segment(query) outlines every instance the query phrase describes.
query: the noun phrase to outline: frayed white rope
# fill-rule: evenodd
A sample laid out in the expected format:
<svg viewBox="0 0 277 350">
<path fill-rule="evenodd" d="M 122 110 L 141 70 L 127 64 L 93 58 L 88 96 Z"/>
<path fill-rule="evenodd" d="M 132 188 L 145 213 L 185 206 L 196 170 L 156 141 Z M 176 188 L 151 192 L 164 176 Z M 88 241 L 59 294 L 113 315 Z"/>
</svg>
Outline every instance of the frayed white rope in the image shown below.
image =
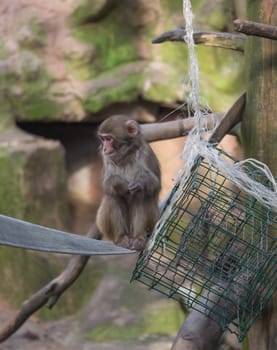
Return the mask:
<svg viewBox="0 0 277 350">
<path fill-rule="evenodd" d="M 198 147 L 199 154 L 209 163 L 210 167 L 215 167 L 229 180 L 242 191 L 247 193 L 252 196 L 265 206 L 277 212 L 277 184 L 275 179 L 267 165 L 255 159 L 251 158 L 236 162 L 235 163 L 227 162 L 225 157 L 220 156 L 217 149 L 203 142 Z M 268 180 L 269 186 L 266 186 L 262 183 L 256 180 L 256 176 L 262 175 L 263 180 Z"/>
<path fill-rule="evenodd" d="M 241 190 L 246 192 L 258 200 L 262 204 L 274 210 L 277 210 L 277 185 L 276 180 L 266 165 L 254 159 L 247 159 L 243 161 L 235 163 L 228 163 L 221 157 L 216 149 L 212 147 L 205 141 L 200 138 L 208 131 L 205 122 L 205 111 L 201 110 L 200 105 L 199 70 L 198 63 L 195 51 L 193 35 L 193 14 L 190 0 L 183 0 L 183 12 L 186 24 L 186 34 L 184 38 L 188 46 L 189 58 L 189 77 L 190 93 L 188 97 L 188 107 L 193 110 L 196 121 L 196 127 L 190 132 L 186 141 L 182 155 L 185 165 L 184 173 L 177 179 L 184 183 L 190 175 L 191 168 L 195 162 L 196 158 L 200 155 L 207 160 L 209 164 L 219 169 L 223 175 L 231 181 Z M 252 166 L 254 172 L 256 168 L 269 182 L 268 187 L 263 184 L 256 181 L 253 177 L 248 175 L 245 171 L 248 165 Z"/>
</svg>

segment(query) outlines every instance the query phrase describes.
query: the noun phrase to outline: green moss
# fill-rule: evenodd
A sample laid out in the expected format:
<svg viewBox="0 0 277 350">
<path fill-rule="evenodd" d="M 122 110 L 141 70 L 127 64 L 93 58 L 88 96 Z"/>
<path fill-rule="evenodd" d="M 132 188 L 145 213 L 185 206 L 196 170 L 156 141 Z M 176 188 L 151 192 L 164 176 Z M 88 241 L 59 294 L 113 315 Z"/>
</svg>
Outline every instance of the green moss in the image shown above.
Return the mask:
<svg viewBox="0 0 277 350">
<path fill-rule="evenodd" d="M 27 298 L 45 283 L 47 283 L 51 277 L 49 265 L 55 262 L 56 260 L 54 256 L 51 260 L 47 260 L 43 254 L 40 256 L 22 249 L 11 248 L 7 247 L 2 247 L 1 250 L 0 260 L 1 278 L 2 281 L 0 293 L 3 298 L 12 305 L 16 307 L 20 306 L 23 300 Z M 16 288 L 14 288 L 14 281 L 16 281 Z"/>
<path fill-rule="evenodd" d="M 17 34 L 17 40 L 19 43 L 21 48 L 26 48 L 34 50 L 35 49 L 39 49 L 45 46 L 46 42 L 46 35 L 45 28 L 42 22 L 40 20 L 39 22 L 37 18 L 31 18 L 26 25 L 26 28 L 23 27 L 23 30 Z"/>
<path fill-rule="evenodd" d="M 103 108 L 112 103 L 124 102 L 128 102 L 136 99 L 141 91 L 141 82 L 142 78 L 140 73 L 133 73 L 122 78 L 118 77 L 118 72 L 114 70 L 115 74 L 112 79 L 118 80 L 118 84 L 116 86 L 112 86 L 108 88 L 99 89 L 88 98 L 85 102 L 85 109 L 90 112 L 96 112 Z M 109 77 L 114 75 L 109 71 Z"/>
<path fill-rule="evenodd" d="M 24 118 L 26 120 L 37 120 L 35 121 L 44 120 L 42 121 L 50 120 L 58 118 L 58 106 L 47 95 L 47 91 L 49 84 L 50 78 L 46 72 L 41 70 L 36 73 L 36 79 L 31 79 L 28 77 L 29 73 L 23 74 L 20 84 L 20 86 L 23 92 L 20 97 L 14 96 L 10 96 L 10 101 L 13 112 L 13 114 L 20 118 Z M 11 82 L 11 89 L 13 84 L 13 79 L 9 79 Z"/>
<path fill-rule="evenodd" d="M 161 0 L 162 8 L 166 9 L 166 13 L 168 11 L 174 13 L 178 12 L 178 11 L 182 12 L 182 2 L 175 1 Z"/>
<path fill-rule="evenodd" d="M 6 59 L 8 56 L 8 51 L 6 47 L 5 42 L 3 35 L 2 36 L 0 32 L 0 60 Z"/>
<path fill-rule="evenodd" d="M 229 17 L 228 19 L 227 11 L 223 11 L 223 10 L 219 8 L 220 9 L 214 9 L 211 11 L 210 11 L 208 16 L 204 16 L 205 20 L 205 24 L 208 25 L 215 30 L 221 31 L 222 29 L 226 27 L 226 23 L 228 23 Z M 206 11 L 205 15 L 207 13 Z"/>
<path fill-rule="evenodd" d="M 174 67 L 175 70 L 179 72 L 179 77 L 184 78 L 187 76 L 188 53 L 187 47 L 185 44 L 181 43 L 165 43 L 161 45 L 160 49 L 160 53 L 162 61 L 169 65 L 169 66 Z"/>
<path fill-rule="evenodd" d="M 183 320 L 183 314 L 177 305 L 173 303 L 171 304 L 164 304 L 155 303 L 152 307 L 148 307 L 147 310 L 144 310 L 142 319 L 122 326 L 110 325 L 109 324 L 96 327 L 90 332 L 86 334 L 85 339 L 92 340 L 99 342 L 110 341 L 131 341 L 142 336 L 147 337 L 157 337 L 165 335 L 172 335 L 176 333 L 180 327 Z"/>
<path fill-rule="evenodd" d="M 3 106 L 1 106 L 0 115 L 0 133 L 6 129 L 12 126 L 13 124 L 13 120 L 12 116 L 9 112 L 7 109 L 7 111 L 3 111 Z M 8 110 L 8 106 L 4 106 L 7 107 Z"/>
<path fill-rule="evenodd" d="M 144 333 L 144 327 L 141 326 L 143 325 L 112 326 L 114 325 L 102 325 L 104 326 L 99 326 L 95 328 L 92 332 L 86 334 L 85 339 L 88 340 L 93 340 L 98 342 L 115 341 L 121 340 L 122 341 L 130 341 L 140 336 Z"/>
<path fill-rule="evenodd" d="M 76 38 L 84 43 L 92 45 L 95 49 L 95 53 L 93 63 L 89 69 L 78 70 L 72 61 L 70 64 L 73 70 L 71 72 L 76 74 L 78 78 L 83 80 L 98 79 L 104 78 L 110 76 L 112 80 L 118 80 L 118 84 L 112 84 L 92 92 L 85 102 L 85 109 L 90 112 L 96 112 L 110 104 L 120 102 L 128 102 L 137 98 L 142 88 L 142 80 L 141 73 L 134 72 L 126 73 L 122 73 L 121 67 L 130 63 L 136 62 L 140 60 L 137 50 L 136 45 L 140 35 L 147 36 L 145 31 L 141 32 L 136 28 L 134 28 L 129 24 L 125 14 L 124 4 L 120 3 L 110 14 L 101 20 L 101 26 L 97 23 L 89 23 L 82 26 L 74 27 L 72 29 Z M 121 30 L 127 26 L 129 30 Z M 149 38 L 149 46 L 151 44 Z"/>
<path fill-rule="evenodd" d="M 106 58 L 106 69 L 108 70 L 116 66 L 133 61 L 137 58 L 137 57 L 136 53 L 134 49 L 131 45 L 127 43 L 123 43 L 118 47 L 114 50 L 109 50 L 108 47 L 109 44 L 107 42 L 105 46 L 105 43 L 101 49 L 101 50 L 104 54 L 104 52 L 108 52 L 108 54 Z"/>
<path fill-rule="evenodd" d="M 43 253 L 36 253 L 20 249 L 5 247 L 1 247 L 0 261 L 1 283 L 1 287 L 0 294 L 3 299 L 15 308 L 19 308 L 23 301 L 27 299 L 33 294 L 57 276 L 65 267 L 68 259 L 64 259 L 56 255 Z M 46 307 L 39 310 L 36 314 L 40 319 L 49 320 L 60 319 L 75 312 L 85 305 L 99 282 L 100 278 L 99 269 L 95 269 L 93 265 L 93 272 L 91 266 L 88 266 L 73 287 L 66 291 L 56 305 L 50 310 Z M 16 288 L 13 286 L 16 280 Z"/>
<path fill-rule="evenodd" d="M 83 42 L 91 44 L 95 47 L 96 53 L 91 70 L 91 77 L 94 77 L 101 73 L 123 64 L 137 60 L 138 56 L 134 47 L 132 38 L 134 35 L 131 30 L 122 31 L 123 20 L 121 12 L 106 18 L 101 21 L 101 26 L 96 24 L 89 24 L 73 28 L 73 33 L 77 39 Z"/>
<path fill-rule="evenodd" d="M 0 85 L 4 90 L 4 94 L 0 94 L 0 102 L 1 106 L 0 111 L 0 115 L 3 108 L 6 114 L 11 114 L 19 119 L 32 120 L 49 120 L 60 118 L 59 107 L 54 101 L 50 99 L 47 93 L 48 88 L 51 84 L 51 76 L 46 71 L 40 59 L 34 54 L 29 51 L 22 50 L 20 53 L 21 74 L 19 80 L 17 73 L 11 69 L 4 72 L 3 71 L 0 77 Z"/>
<path fill-rule="evenodd" d="M 22 169 L 25 159 L 23 153 L 19 152 L 14 152 L 10 151 L 6 148 L 0 148 L 0 169 L 1 167 L 0 176 L 0 213 L 13 216 L 19 217 L 23 217 L 24 204 L 22 192 Z"/>
<path fill-rule="evenodd" d="M 242 350 L 249 350 L 248 338 L 246 337 L 242 343 Z"/>
<path fill-rule="evenodd" d="M 243 65 L 244 59 L 242 54 L 234 51 L 197 45 L 196 48 L 197 56 L 199 61 L 201 94 L 208 103 L 210 107 L 217 111 L 225 111 L 233 101 L 245 88 L 245 78 L 243 72 Z M 226 2 L 222 0 L 212 3 L 206 0 L 193 1 L 192 5 L 195 17 L 194 20 L 196 28 L 210 28 L 210 30 L 221 30 L 226 27 L 229 20 L 229 13 L 226 8 L 227 8 Z M 188 78 L 188 65 L 187 67 L 188 55 L 187 46 L 183 43 L 165 43 L 160 46 L 160 53 L 162 61 L 175 68 L 179 75 L 176 80 L 175 85 L 168 81 L 169 93 L 174 89 L 178 89 L 177 84 L 181 87 L 182 81 L 185 84 Z M 163 0 L 162 4 L 166 14 L 169 10 L 173 16 L 168 16 L 164 19 L 166 28 L 171 29 L 175 28 L 177 24 L 172 23 L 172 17 L 179 15 L 179 20 L 182 19 L 183 13 L 182 4 Z M 161 97 L 166 93 L 160 91 Z M 199 22 L 204 18 L 203 23 Z"/>
<path fill-rule="evenodd" d="M 74 12 L 72 16 L 72 20 L 77 24 L 91 21 L 98 20 L 106 14 L 109 9 L 113 6 L 113 1 L 95 0 L 82 0 Z"/>
<path fill-rule="evenodd" d="M 251 0 L 253 1 L 247 1 L 247 13 L 249 18 L 252 18 L 250 19 L 258 22 L 261 21 L 261 18 L 260 18 L 262 14 L 261 10 L 261 6 L 260 1 L 256 0 Z"/>
<path fill-rule="evenodd" d="M 146 72 L 144 77 L 146 82 L 145 85 L 147 88 L 143 90 L 143 97 L 148 100 L 170 105 L 178 99 L 178 94 L 180 97 L 179 91 L 182 87 L 182 80 L 178 74 L 179 73 L 177 70 L 173 69 L 169 66 L 167 67 L 165 64 L 165 70 L 161 73 L 160 71 L 148 73 Z M 150 82 L 149 87 L 147 81 L 150 76 Z"/>
<path fill-rule="evenodd" d="M 55 306 L 55 307 L 50 310 L 46 307 L 41 309 L 37 314 L 41 319 L 45 320 L 49 320 L 60 319 L 64 317 L 75 313 L 81 309 L 87 304 L 100 281 L 102 276 L 101 270 L 97 267 L 95 265 L 89 264 L 79 277 L 76 283 L 62 295 L 62 297 Z M 48 280 L 44 282 L 46 283 L 55 277 L 63 270 L 65 266 L 64 266 L 59 259 L 54 266 L 50 266 L 51 276 L 49 274 Z M 52 260 L 49 255 L 46 257 L 48 262 Z M 40 272 L 41 275 L 41 269 Z"/>
<path fill-rule="evenodd" d="M 34 221 L 43 225 L 54 227 L 61 229 L 66 229 L 68 221 L 68 212 L 66 178 L 64 159 L 64 153 L 62 148 L 58 144 L 51 149 L 38 144 L 33 152 L 29 154 L 24 169 L 24 192 L 25 196 L 24 201 L 24 218 L 27 220 Z M 44 183 L 48 182 L 53 185 L 46 190 Z M 51 174 L 50 176 L 44 169 L 48 169 Z"/>
<path fill-rule="evenodd" d="M 14 122 L 11 111 L 11 107 L 8 100 L 5 95 L 5 92 L 2 97 L 1 99 L 0 97 L 0 132 L 1 132 L 10 127 L 14 124 Z M 2 88 L 1 80 L 1 76 L 0 78 L 0 92 Z M 4 91 L 4 86 L 3 89 Z"/>
<path fill-rule="evenodd" d="M 164 335 L 171 335 L 176 334 L 182 323 L 184 317 L 183 312 L 178 308 L 180 307 L 176 304 L 169 305 L 160 307 L 157 305 L 152 305 L 147 311 L 145 319 L 145 323 L 147 332 L 151 334 Z"/>
<path fill-rule="evenodd" d="M 199 61 L 201 94 L 210 107 L 217 111 L 224 111 L 232 104 L 234 99 L 245 89 L 245 81 L 243 71 L 244 58 L 242 54 L 234 51 L 218 48 L 214 48 L 198 45 L 196 49 L 197 56 Z M 164 87 L 160 84 L 154 84 L 152 91 L 148 94 L 147 98 L 157 101 L 157 96 L 159 95 L 172 101 L 176 100 L 176 92 L 182 88 L 182 84 L 186 84 L 188 80 L 188 53 L 187 46 L 182 43 L 165 43 L 160 46 L 160 53 L 162 61 L 173 67 L 176 72 L 175 76 L 173 75 L 165 82 Z M 183 96 L 184 101 L 187 97 Z"/>
<path fill-rule="evenodd" d="M 200 68 L 200 79 L 201 93 L 212 109 L 219 111 L 225 111 L 233 102 L 236 97 L 245 90 L 245 82 L 243 70 L 244 66 L 244 57 L 241 53 L 219 48 L 214 48 L 201 46 L 197 46 L 196 50 Z"/>
<path fill-rule="evenodd" d="M 55 149 L 51 155 L 47 149 L 45 155 L 41 150 L 31 155 L 24 150 L 13 151 L 12 147 L 7 148 L 3 146 L 0 149 L 0 184 L 0 213 L 14 217 L 27 219 L 51 226 L 57 216 L 61 222 L 63 220 L 61 212 L 66 204 L 62 191 L 63 171 L 61 164 L 63 154 Z M 65 260 L 57 256 L 44 253 L 33 253 L 20 249 L 1 247 L 0 262 L 1 285 L 0 296 L 17 309 L 24 300 L 46 284 L 63 270 L 65 266 Z M 63 297 L 56 307 L 50 311 L 45 307 L 37 314 L 44 319 L 55 319 L 74 312 L 86 303 L 98 282 L 100 277 L 98 270 L 91 272 L 90 270 L 82 274 L 78 284 L 67 293 Z M 57 177 L 61 179 L 57 189 L 60 193 L 61 200 L 60 204 L 44 196 L 58 196 L 55 191 L 40 193 L 40 183 L 36 189 L 37 180 L 32 182 L 30 174 L 42 179 L 46 169 L 51 169 Z M 36 158 L 43 158 L 43 163 Z M 47 199 L 43 204 L 43 198 Z M 13 286 L 16 280 L 16 288 Z"/>
<path fill-rule="evenodd" d="M 150 43 L 153 36 L 158 35 L 150 25 L 149 28 L 139 29 L 133 26 L 125 11 L 124 2 L 119 4 L 110 11 L 107 16 L 101 19 L 101 25 L 97 22 L 91 22 L 83 25 L 73 26 L 72 30 L 77 39 L 91 45 L 95 48 L 95 53 L 91 67 L 87 69 L 88 65 L 79 71 L 77 66 L 70 62 L 70 69 L 79 79 L 88 80 L 97 78 L 105 72 L 113 73 L 114 68 L 139 60 L 135 43 L 142 41 L 149 44 L 149 51 L 155 49 Z M 107 105 L 119 101 L 128 102 L 131 98 L 135 98 L 141 93 L 144 98 L 152 101 L 163 102 L 168 104 L 175 103 L 177 99 L 185 99 L 179 92 L 188 79 L 188 73 L 187 60 L 188 54 L 186 45 L 181 43 L 165 43 L 159 46 L 157 52 L 160 61 L 164 62 L 170 67 L 171 71 L 165 72 L 162 78 L 158 72 L 156 76 L 147 76 L 148 72 L 144 73 L 143 79 L 146 83 L 145 85 L 139 77 L 127 77 L 128 82 L 123 81 L 118 84 L 118 88 L 106 87 L 98 91 L 85 102 L 87 111 L 96 112 Z M 219 111 L 226 110 L 244 86 L 244 79 L 239 75 L 242 70 L 242 55 L 229 50 L 217 49 L 197 46 L 200 65 L 202 94 L 212 108 Z M 222 0 L 212 4 L 206 0 L 193 1 L 193 7 L 196 23 L 205 11 L 205 21 L 212 30 L 224 28 L 229 19 L 229 12 L 225 11 L 226 3 Z M 161 5 L 164 14 L 163 23 L 165 30 L 175 28 L 177 19 L 178 24 L 183 18 L 182 3 L 177 3 L 173 1 L 162 0 Z M 206 8 L 210 9 L 207 16 Z M 129 29 L 123 31 L 123 26 Z M 147 78 L 151 84 L 147 85 Z M 142 94 L 139 89 L 143 89 Z M 200 12 L 201 16 L 197 17 Z"/>
</svg>

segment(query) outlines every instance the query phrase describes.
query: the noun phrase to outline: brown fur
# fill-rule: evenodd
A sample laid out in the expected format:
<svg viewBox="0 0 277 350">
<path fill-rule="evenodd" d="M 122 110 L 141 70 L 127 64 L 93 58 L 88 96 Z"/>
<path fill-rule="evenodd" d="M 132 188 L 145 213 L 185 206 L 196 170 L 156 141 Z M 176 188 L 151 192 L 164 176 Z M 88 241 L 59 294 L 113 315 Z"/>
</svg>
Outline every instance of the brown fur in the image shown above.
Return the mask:
<svg viewBox="0 0 277 350">
<path fill-rule="evenodd" d="M 102 153 L 104 165 L 103 184 L 103 190 L 104 194 L 97 214 L 96 223 L 101 233 L 118 244 L 130 248 L 139 250 L 143 248 L 158 219 L 159 214 L 158 205 L 158 197 L 161 185 L 160 176 L 160 168 L 158 160 L 150 147 L 142 137 L 138 123 L 124 116 L 113 116 L 102 123 L 99 128 L 99 136 L 102 137 Z M 103 148 L 114 151 L 110 154 L 104 154 Z"/>
</svg>

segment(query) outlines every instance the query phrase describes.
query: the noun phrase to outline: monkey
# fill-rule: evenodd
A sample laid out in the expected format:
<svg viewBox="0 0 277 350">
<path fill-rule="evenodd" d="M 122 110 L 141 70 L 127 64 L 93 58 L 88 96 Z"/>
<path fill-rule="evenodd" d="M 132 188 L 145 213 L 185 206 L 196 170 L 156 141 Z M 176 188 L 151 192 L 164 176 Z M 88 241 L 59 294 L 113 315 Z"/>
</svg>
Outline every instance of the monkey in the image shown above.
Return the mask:
<svg viewBox="0 0 277 350">
<path fill-rule="evenodd" d="M 102 181 L 103 197 L 96 215 L 96 224 L 102 236 L 106 237 L 111 240 L 116 244 L 130 249 L 139 250 L 143 249 L 159 217 L 158 199 L 161 186 L 161 174 L 159 161 L 151 148 L 142 135 L 140 126 L 135 120 L 123 115 L 115 115 L 102 122 L 98 130 L 98 135 L 101 143 L 100 148 L 103 161 L 103 176 Z"/>
</svg>

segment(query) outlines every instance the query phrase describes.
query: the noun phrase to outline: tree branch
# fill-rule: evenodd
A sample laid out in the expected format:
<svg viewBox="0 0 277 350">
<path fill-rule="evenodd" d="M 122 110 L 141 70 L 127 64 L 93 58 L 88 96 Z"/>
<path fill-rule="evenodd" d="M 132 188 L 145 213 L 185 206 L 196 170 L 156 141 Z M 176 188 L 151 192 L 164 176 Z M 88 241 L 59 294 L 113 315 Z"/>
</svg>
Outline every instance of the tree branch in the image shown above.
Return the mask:
<svg viewBox="0 0 277 350">
<path fill-rule="evenodd" d="M 227 33 L 228 32 L 216 32 L 203 31 L 199 32 L 194 32 L 193 37 L 195 44 L 202 44 L 208 46 L 219 47 L 227 49 L 230 49 L 243 52 L 244 50 L 245 39 L 244 35 Z M 178 29 L 168 31 L 156 37 L 151 42 L 155 44 L 158 43 L 162 43 L 168 41 L 176 41 L 185 43 L 184 38 L 186 35 L 186 30 L 183 28 L 176 28 Z"/>
<path fill-rule="evenodd" d="M 79 277 L 83 270 L 90 256 L 73 256 L 70 260 L 65 270 L 58 276 L 22 303 L 21 307 L 15 317 L 9 321 L 2 328 L 0 332 L 0 342 L 4 341 L 17 331 L 28 318 L 35 312 L 45 305 L 46 305 L 50 308 L 54 306 L 61 294 L 73 284 L 75 280 Z"/>
<path fill-rule="evenodd" d="M 233 23 L 234 23 L 234 29 L 239 32 L 241 32 L 247 35 L 257 36 L 266 38 L 274 40 L 277 40 L 277 26 L 270 25 L 249 21 L 239 19 L 235 19 Z"/>
</svg>

